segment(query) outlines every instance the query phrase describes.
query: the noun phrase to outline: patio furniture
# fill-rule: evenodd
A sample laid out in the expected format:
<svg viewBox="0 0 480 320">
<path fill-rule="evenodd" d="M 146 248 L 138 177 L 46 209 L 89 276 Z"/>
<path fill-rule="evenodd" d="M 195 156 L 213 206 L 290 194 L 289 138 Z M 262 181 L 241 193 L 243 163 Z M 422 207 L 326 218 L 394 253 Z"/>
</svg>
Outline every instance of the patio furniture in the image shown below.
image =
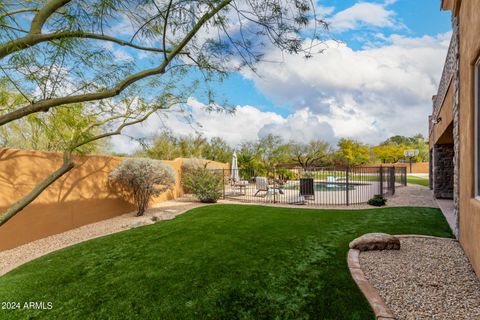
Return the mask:
<svg viewBox="0 0 480 320">
<path fill-rule="evenodd" d="M 265 195 L 262 195 L 265 197 L 268 193 L 269 187 L 268 183 L 268 179 L 265 177 L 257 177 L 256 176 L 255 181 L 257 192 L 253 195 L 256 196 L 261 192 L 265 192 Z"/>
<path fill-rule="evenodd" d="M 279 194 L 283 194 L 282 186 L 277 186 L 276 183 L 273 183 L 273 186 L 269 184 L 268 178 L 264 177 L 256 177 L 255 179 L 257 192 L 253 195 L 256 196 L 261 192 L 265 192 L 266 193 L 261 196 L 265 197 L 268 195 Z"/>
<path fill-rule="evenodd" d="M 327 176 L 327 182 L 337 182 L 339 178 L 335 176 Z"/>
<path fill-rule="evenodd" d="M 231 185 L 234 190 L 238 189 L 239 193 L 239 195 L 246 195 L 246 190 L 249 183 L 247 180 L 242 180 L 235 182 L 233 180 Z"/>
</svg>

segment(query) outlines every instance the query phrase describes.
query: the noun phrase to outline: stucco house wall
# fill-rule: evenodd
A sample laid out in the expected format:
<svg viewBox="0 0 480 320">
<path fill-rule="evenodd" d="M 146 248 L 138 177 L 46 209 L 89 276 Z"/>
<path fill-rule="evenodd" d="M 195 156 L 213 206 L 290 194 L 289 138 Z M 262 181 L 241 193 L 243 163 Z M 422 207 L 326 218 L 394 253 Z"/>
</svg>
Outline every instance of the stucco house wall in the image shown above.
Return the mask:
<svg viewBox="0 0 480 320">
<path fill-rule="evenodd" d="M 453 143 L 453 175 L 453 183 L 454 203 L 458 220 L 458 231 L 457 235 L 478 276 L 480 276 L 480 200 L 475 198 L 475 80 L 475 65 L 480 56 L 480 0 L 443 0 L 441 4 L 443 10 L 450 10 L 452 14 L 452 24 L 454 31 L 452 38 L 453 49 L 447 58 L 444 73 L 437 97 L 434 101 L 434 109 L 430 120 L 441 118 L 440 122 L 431 126 L 430 135 L 430 146 L 444 142 Z M 448 91 L 443 100 L 443 92 L 445 92 L 445 83 L 444 78 L 449 78 Z M 451 72 L 451 78 L 445 75 Z"/>
</svg>

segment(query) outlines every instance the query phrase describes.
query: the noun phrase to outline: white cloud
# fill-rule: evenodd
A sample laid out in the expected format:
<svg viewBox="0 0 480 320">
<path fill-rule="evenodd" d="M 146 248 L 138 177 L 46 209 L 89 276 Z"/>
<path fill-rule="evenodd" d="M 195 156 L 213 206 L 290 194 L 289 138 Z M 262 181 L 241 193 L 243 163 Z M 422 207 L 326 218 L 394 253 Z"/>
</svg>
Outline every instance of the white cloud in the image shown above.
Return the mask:
<svg viewBox="0 0 480 320">
<path fill-rule="evenodd" d="M 329 123 L 338 137 L 353 137 L 369 143 L 377 143 L 395 134 L 410 135 L 418 133 L 427 134 L 427 117 L 431 110 L 431 98 L 436 92 L 449 42 L 450 32 L 433 37 L 427 36 L 416 38 L 410 38 L 396 35 L 386 38 L 389 43 L 380 47 L 367 48 L 355 51 L 344 44 L 339 44 L 332 41 L 324 44 L 330 48 L 308 60 L 301 57 L 292 55 L 283 56 L 281 52 L 272 51 L 265 56 L 265 61 L 284 61 L 282 65 L 263 62 L 257 67 L 261 77 L 257 77 L 246 71 L 245 75 L 254 81 L 259 90 L 275 102 L 294 106 L 294 110 L 301 110 L 307 108 L 322 121 Z"/>
<path fill-rule="evenodd" d="M 305 142 L 314 139 L 321 139 L 332 143 L 336 143 L 336 138 L 330 125 L 322 120 L 307 109 L 299 110 L 285 118 L 273 112 L 262 111 L 252 106 L 237 106 L 235 114 L 215 112 L 207 112 L 204 105 L 193 98 L 188 101 L 192 118 L 199 124 L 192 124 L 187 121 L 182 113 L 177 109 L 152 117 L 142 124 L 130 127 L 124 130 L 124 136 L 117 136 L 112 139 L 113 150 L 117 152 L 130 153 L 135 151 L 139 144 L 127 137 L 142 138 L 151 138 L 168 128 L 177 136 L 199 133 L 208 138 L 221 137 L 227 141 L 230 145 L 235 146 L 245 141 L 252 141 L 271 133 L 280 136 L 286 141 L 292 140 L 301 142 Z"/>
<path fill-rule="evenodd" d="M 192 98 L 188 102 L 192 117 L 200 126 L 188 124 L 179 112 L 174 110 L 160 117 L 153 117 L 144 124 L 127 129 L 125 134 L 136 137 L 151 137 L 168 127 L 177 135 L 193 134 L 196 130 L 207 137 L 221 136 L 233 146 L 247 140 L 254 140 L 269 133 L 279 135 L 286 140 L 306 141 L 319 138 L 334 143 L 341 137 L 352 137 L 367 143 L 375 144 L 395 134 L 410 135 L 427 132 L 427 117 L 431 111 L 431 96 L 436 92 L 449 42 L 450 33 L 431 37 L 411 38 L 395 35 L 384 39 L 389 44 L 379 47 L 367 48 L 355 51 L 344 44 L 328 42 L 329 49 L 307 60 L 295 55 L 285 55 L 283 64 L 263 62 L 257 66 L 260 78 L 246 71 L 244 75 L 253 80 L 257 88 L 274 102 L 295 106 L 289 116 L 282 116 L 277 113 L 263 111 L 253 106 L 238 106 L 235 114 L 206 112 L 203 104 Z M 123 138 L 114 138 L 115 151 L 131 153 L 136 145 Z M 282 54 L 277 51 L 272 51 L 264 58 L 268 61 L 282 61 Z"/>
<path fill-rule="evenodd" d="M 116 62 L 131 62 L 134 60 L 132 56 L 123 49 L 119 48 L 119 46 L 114 44 L 110 42 L 104 42 L 101 44 L 104 49 L 111 52 Z"/>
<path fill-rule="evenodd" d="M 396 14 L 394 11 L 386 8 L 388 5 L 393 3 L 392 1 L 388 1 L 383 4 L 364 2 L 359 2 L 348 8 L 337 13 L 326 21 L 330 22 L 330 27 L 333 32 L 342 32 L 359 28 L 364 27 L 391 28 L 403 28 L 404 26 L 395 18 Z"/>
</svg>

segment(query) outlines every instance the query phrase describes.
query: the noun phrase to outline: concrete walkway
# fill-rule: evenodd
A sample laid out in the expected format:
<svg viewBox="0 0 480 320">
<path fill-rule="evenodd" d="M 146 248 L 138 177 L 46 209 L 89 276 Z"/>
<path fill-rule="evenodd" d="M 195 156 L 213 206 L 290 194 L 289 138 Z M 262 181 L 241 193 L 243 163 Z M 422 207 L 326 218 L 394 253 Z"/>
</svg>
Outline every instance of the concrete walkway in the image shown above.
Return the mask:
<svg viewBox="0 0 480 320">
<path fill-rule="evenodd" d="M 435 200 L 433 196 L 433 192 L 428 187 L 412 184 L 405 187 L 396 188 L 396 192 L 394 196 L 388 198 L 387 205 L 392 207 L 405 206 L 428 207 L 438 208 L 438 205 Z"/>
<path fill-rule="evenodd" d="M 454 204 L 453 200 L 443 199 L 436 199 L 436 201 L 438 205 L 446 219 L 452 231 L 453 231 L 457 228 L 455 228 L 456 224 L 456 218 L 454 214 Z"/>
</svg>

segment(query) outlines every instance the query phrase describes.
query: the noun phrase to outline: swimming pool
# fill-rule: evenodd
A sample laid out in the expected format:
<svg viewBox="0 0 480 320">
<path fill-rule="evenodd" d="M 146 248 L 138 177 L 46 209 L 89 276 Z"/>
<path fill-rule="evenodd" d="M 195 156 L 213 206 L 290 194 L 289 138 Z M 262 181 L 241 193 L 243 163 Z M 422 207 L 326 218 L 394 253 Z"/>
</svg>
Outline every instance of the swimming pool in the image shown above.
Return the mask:
<svg viewBox="0 0 480 320">
<path fill-rule="evenodd" d="M 356 187 L 366 185 L 368 184 L 363 183 L 349 183 L 347 188 L 347 184 L 344 182 L 327 182 L 318 181 L 314 182 L 314 190 L 317 191 L 336 191 L 355 190 Z M 297 184 L 284 187 L 286 189 L 291 189 L 298 190 L 300 185 Z"/>
</svg>

